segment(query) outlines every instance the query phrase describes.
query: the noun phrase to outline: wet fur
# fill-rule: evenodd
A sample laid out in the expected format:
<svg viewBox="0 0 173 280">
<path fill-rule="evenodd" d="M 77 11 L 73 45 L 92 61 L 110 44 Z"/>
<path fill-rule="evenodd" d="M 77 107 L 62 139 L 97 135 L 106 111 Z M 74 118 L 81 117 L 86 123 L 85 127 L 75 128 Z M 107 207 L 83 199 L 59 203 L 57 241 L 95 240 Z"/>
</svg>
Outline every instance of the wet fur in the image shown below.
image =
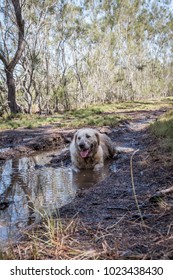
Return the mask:
<svg viewBox="0 0 173 280">
<path fill-rule="evenodd" d="M 70 151 L 71 159 L 73 167 L 74 170 L 77 171 L 81 169 L 86 169 L 90 168 L 95 170 L 99 170 L 100 168 L 104 166 L 104 162 L 106 158 L 110 157 L 114 157 L 116 153 L 116 150 L 115 145 L 107 135 L 99 133 L 97 130 L 89 128 L 83 128 L 85 129 L 80 129 L 75 133 L 74 137 L 70 146 Z M 81 151 L 80 147 L 81 143 L 87 148 L 90 150 L 89 156 L 85 158 L 81 157 L 80 153 Z"/>
</svg>

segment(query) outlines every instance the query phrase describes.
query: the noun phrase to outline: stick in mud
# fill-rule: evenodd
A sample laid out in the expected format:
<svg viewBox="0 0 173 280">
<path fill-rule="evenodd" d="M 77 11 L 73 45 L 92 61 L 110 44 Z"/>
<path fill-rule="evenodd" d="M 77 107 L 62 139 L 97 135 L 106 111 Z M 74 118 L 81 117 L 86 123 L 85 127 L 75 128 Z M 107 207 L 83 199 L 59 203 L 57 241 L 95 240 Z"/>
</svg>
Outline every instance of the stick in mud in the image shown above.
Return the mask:
<svg viewBox="0 0 173 280">
<path fill-rule="evenodd" d="M 130 159 L 130 167 L 131 179 L 133 192 L 136 204 L 141 220 L 141 221 L 144 226 L 144 222 L 143 218 L 139 205 L 136 193 L 134 181 L 133 168 L 133 158 L 135 154 L 140 150 L 138 149 L 134 151 Z"/>
</svg>

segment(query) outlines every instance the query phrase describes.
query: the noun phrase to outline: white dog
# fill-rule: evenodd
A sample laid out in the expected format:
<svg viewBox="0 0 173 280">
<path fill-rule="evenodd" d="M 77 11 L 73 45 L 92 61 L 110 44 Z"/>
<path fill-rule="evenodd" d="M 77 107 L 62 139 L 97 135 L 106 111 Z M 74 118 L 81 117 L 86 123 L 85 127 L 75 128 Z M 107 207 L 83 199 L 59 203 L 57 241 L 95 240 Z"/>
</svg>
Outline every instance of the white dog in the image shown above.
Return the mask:
<svg viewBox="0 0 173 280">
<path fill-rule="evenodd" d="M 79 171 L 80 169 L 84 169 L 93 168 L 94 170 L 98 170 L 102 167 L 104 166 L 104 162 L 106 158 L 110 157 L 114 157 L 116 154 L 116 150 L 115 145 L 107 135 L 99 133 L 97 130 L 89 128 L 82 128 L 84 129 L 79 129 L 75 134 L 73 139 L 70 145 L 70 152 L 72 164 L 75 171 Z"/>
</svg>

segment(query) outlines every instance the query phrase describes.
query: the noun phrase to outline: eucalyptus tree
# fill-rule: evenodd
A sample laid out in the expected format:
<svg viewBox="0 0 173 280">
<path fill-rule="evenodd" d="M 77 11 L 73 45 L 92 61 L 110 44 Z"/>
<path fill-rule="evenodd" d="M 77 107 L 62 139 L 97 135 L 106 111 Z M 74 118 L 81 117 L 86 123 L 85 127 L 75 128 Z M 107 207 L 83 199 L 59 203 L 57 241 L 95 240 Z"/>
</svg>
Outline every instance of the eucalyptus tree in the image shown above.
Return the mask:
<svg viewBox="0 0 173 280">
<path fill-rule="evenodd" d="M 165 1 L 131 0 L 117 1 L 99 0 L 94 2 L 95 6 L 94 8 L 97 13 L 94 18 L 90 17 L 90 39 L 92 43 L 92 51 L 90 52 L 88 66 L 88 82 L 91 92 L 96 92 L 98 99 L 103 100 L 103 102 L 116 100 L 139 99 L 165 95 L 168 81 L 164 76 L 165 68 L 170 69 L 167 78 L 171 76 L 171 60 L 172 62 L 171 46 L 173 42 L 172 38 L 173 32 L 171 27 L 173 14 L 173 7 L 170 0 Z M 87 1 L 87 7 L 92 13 L 93 1 Z M 93 40 L 93 33 L 95 36 L 95 40 Z"/>
<path fill-rule="evenodd" d="M 24 50 L 25 46 L 25 42 L 24 35 L 25 35 L 24 28 L 24 22 L 22 14 L 22 8 L 24 1 L 14 0 L 5 0 L 1 2 L 1 15 L 3 19 L 1 22 L 1 31 L 0 29 L 1 34 L 0 55 L 0 59 L 4 65 L 4 69 L 6 76 L 6 80 L 8 91 L 8 104 L 11 112 L 14 113 L 20 112 L 21 110 L 20 106 L 16 103 L 16 87 L 14 77 L 14 70 Z"/>
<path fill-rule="evenodd" d="M 58 1 L 42 1 L 33 0 L 25 2 L 25 18 L 27 23 L 26 30 L 26 47 L 20 61 L 20 72 L 18 78 L 18 82 L 20 86 L 20 90 L 23 95 L 21 99 L 23 98 L 23 103 L 28 113 L 32 112 L 33 107 L 34 103 L 38 105 L 40 112 L 42 108 L 44 103 L 48 104 L 47 103 L 49 87 L 49 63 L 51 66 L 51 62 L 49 60 L 49 55 L 48 46 L 50 43 L 50 32 L 52 28 L 52 24 L 55 17 L 55 3 Z M 48 92 L 47 93 L 47 98 L 43 97 L 44 91 Z"/>
<path fill-rule="evenodd" d="M 57 1 L 53 0 L 41 1 L 32 0 L 25 3 L 25 18 L 27 23 L 26 32 L 26 47 L 20 61 L 21 70 L 18 76 L 18 84 L 23 97 L 24 106 L 27 107 L 27 112 L 31 113 L 33 105 L 39 107 L 39 111 L 45 110 L 47 111 L 63 109 L 68 110 L 70 107 L 75 94 L 71 94 L 74 82 L 76 83 L 80 83 L 80 88 L 82 88 L 82 82 L 78 68 L 78 53 L 80 34 L 82 34 L 81 21 L 79 20 L 82 14 L 81 8 L 72 3 L 74 1 Z"/>
<path fill-rule="evenodd" d="M 16 112 L 20 109 L 16 101 L 15 88 L 17 92 L 17 100 L 27 113 L 34 111 L 45 112 L 64 110 L 99 102 L 113 102 L 117 100 L 131 100 L 170 95 L 172 91 L 172 71 L 173 59 L 172 54 L 173 42 L 172 38 L 173 28 L 173 8 L 170 0 L 153 1 L 143 0 L 93 0 L 57 0 L 22 0 L 18 1 L 6 0 L 1 0 L 1 35 L 0 56 L 1 62 L 0 66 L 4 65 L 4 71 L 0 71 L 2 78 L 0 82 L 0 92 L 2 88 L 3 101 L 5 96 L 4 83 L 5 74 L 8 86 L 8 100 L 11 111 Z M 9 84 L 9 75 L 14 76 Z M 18 2 L 19 8 L 15 9 Z M 25 21 L 25 29 L 24 24 L 23 17 Z"/>
</svg>

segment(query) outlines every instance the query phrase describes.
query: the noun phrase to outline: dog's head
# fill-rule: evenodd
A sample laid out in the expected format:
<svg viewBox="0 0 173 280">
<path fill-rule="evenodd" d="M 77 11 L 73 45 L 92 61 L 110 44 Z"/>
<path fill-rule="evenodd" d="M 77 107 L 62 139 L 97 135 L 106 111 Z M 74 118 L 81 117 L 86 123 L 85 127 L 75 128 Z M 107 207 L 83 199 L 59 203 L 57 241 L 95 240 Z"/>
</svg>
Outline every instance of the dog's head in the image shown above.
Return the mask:
<svg viewBox="0 0 173 280">
<path fill-rule="evenodd" d="M 79 129 L 75 134 L 74 139 L 76 147 L 79 153 L 82 158 L 87 158 L 93 156 L 97 151 L 98 147 L 100 144 L 100 139 L 99 134 L 96 130 L 89 128 L 85 128 L 83 129 Z"/>
</svg>

